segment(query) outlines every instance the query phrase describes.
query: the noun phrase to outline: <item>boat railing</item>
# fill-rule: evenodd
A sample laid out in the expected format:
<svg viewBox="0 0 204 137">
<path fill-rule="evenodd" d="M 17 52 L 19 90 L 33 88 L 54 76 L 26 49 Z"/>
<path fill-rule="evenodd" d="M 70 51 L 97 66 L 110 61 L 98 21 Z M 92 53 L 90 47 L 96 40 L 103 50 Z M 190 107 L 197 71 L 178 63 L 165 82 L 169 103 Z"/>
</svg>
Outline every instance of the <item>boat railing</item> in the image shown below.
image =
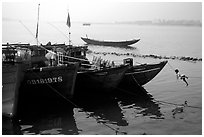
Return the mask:
<svg viewBox="0 0 204 137">
<path fill-rule="evenodd" d="M 25 61 L 30 57 L 27 56 L 29 56 L 27 52 L 21 53 L 23 52 L 21 52 L 17 49 L 12 47 L 8 47 L 6 48 L 2 48 L 2 62 L 5 63 L 19 63 Z"/>
</svg>

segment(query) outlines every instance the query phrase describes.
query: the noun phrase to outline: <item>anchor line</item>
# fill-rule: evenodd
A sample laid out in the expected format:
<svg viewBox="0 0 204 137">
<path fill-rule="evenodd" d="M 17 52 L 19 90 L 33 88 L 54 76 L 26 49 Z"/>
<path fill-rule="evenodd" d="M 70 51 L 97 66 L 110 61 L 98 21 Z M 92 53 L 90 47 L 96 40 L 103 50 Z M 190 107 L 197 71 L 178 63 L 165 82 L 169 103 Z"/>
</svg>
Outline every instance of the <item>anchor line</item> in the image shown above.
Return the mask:
<svg viewBox="0 0 204 137">
<path fill-rule="evenodd" d="M 161 103 L 166 104 L 177 106 L 184 106 L 184 104 L 178 104 L 165 101 L 161 101 L 157 100 L 154 99 L 154 101 Z M 193 108 L 202 109 L 202 107 L 192 106 L 187 105 L 187 106 L 184 107 L 188 107 Z"/>
<path fill-rule="evenodd" d="M 80 109 L 86 113 L 86 115 L 90 116 L 90 115 L 87 111 L 80 107 L 75 103 L 69 99 L 63 96 L 62 94 L 49 84 L 47 83 L 45 83 L 48 87 L 52 89 L 52 91 L 53 91 L 59 95 L 64 99 L 66 99 L 64 100 L 70 103 L 75 107 Z M 115 132 L 117 136 L 117 132 L 118 133 L 126 134 L 126 132 L 122 132 L 117 129 L 114 128 L 109 125 L 106 124 L 106 123 L 99 121 L 96 117 L 92 116 L 96 121 L 104 125 L 114 131 L 115 131 Z M 38 75 L 36 74 L 38 73 L 33 73 L 39 78 L 42 78 Z"/>
<path fill-rule="evenodd" d="M 182 106 L 185 104 L 178 104 L 165 101 L 158 101 L 160 100 L 153 99 L 153 101 L 160 103 L 171 105 L 178 106 Z M 194 108 L 201 109 L 202 109 L 202 107 L 192 106 L 187 105 L 186 107 Z M 133 95 L 137 96 L 137 95 L 131 92 L 127 92 L 126 90 L 120 90 L 123 91 L 126 93 L 131 93 L 131 95 Z M 140 88 L 142 88 L 134 77 L 132 76 L 136 84 L 139 85 Z"/>
</svg>

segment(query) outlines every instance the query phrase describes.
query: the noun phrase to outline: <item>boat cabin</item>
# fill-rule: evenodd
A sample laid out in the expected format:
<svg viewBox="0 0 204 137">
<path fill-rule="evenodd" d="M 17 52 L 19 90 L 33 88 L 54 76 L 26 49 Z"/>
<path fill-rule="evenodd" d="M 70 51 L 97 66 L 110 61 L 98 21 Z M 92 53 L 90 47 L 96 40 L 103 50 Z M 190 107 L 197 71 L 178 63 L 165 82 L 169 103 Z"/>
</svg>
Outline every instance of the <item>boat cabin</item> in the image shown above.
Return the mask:
<svg viewBox="0 0 204 137">
<path fill-rule="evenodd" d="M 123 60 L 123 64 L 125 65 L 128 65 L 133 66 L 133 58 L 127 58 Z"/>
</svg>

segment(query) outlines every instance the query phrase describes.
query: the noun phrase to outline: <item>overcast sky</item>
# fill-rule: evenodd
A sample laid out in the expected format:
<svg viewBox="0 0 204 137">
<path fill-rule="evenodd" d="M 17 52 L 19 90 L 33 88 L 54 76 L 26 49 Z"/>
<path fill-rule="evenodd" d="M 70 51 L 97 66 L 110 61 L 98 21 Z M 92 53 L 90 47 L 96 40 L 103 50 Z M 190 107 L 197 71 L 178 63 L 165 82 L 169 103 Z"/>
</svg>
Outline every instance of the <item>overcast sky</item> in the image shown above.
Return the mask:
<svg viewBox="0 0 204 137">
<path fill-rule="evenodd" d="M 171 20 L 183 20 L 181 19 L 190 20 L 198 20 L 202 21 L 202 2 L 163 2 L 165 3 L 159 2 L 146 2 L 142 3 L 136 2 L 110 2 L 106 1 L 106 2 L 100 1 L 102 2 L 86 1 L 82 1 L 78 2 L 54 2 L 56 3 L 50 2 L 40 2 L 40 21 L 66 21 L 68 8 L 71 17 L 71 21 L 94 22 L 106 22 L 125 21 L 148 20 L 162 19 Z M 3 19 L 8 18 L 6 19 L 29 20 L 37 20 L 37 11 L 38 3 L 30 2 L 2 2 L 2 13 Z"/>
</svg>

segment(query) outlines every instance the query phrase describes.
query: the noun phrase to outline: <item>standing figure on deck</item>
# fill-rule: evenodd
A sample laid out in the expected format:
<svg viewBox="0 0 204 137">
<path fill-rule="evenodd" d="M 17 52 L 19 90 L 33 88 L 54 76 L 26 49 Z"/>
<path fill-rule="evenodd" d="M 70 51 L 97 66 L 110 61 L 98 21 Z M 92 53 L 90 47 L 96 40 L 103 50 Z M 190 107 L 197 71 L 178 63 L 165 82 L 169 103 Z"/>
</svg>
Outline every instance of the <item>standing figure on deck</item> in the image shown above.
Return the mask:
<svg viewBox="0 0 204 137">
<path fill-rule="evenodd" d="M 187 81 L 185 80 L 189 78 L 183 74 L 182 75 L 180 74 L 178 69 L 175 69 L 176 75 L 178 80 L 180 77 L 181 81 L 182 79 L 186 84 L 187 87 L 189 85 Z"/>
</svg>

